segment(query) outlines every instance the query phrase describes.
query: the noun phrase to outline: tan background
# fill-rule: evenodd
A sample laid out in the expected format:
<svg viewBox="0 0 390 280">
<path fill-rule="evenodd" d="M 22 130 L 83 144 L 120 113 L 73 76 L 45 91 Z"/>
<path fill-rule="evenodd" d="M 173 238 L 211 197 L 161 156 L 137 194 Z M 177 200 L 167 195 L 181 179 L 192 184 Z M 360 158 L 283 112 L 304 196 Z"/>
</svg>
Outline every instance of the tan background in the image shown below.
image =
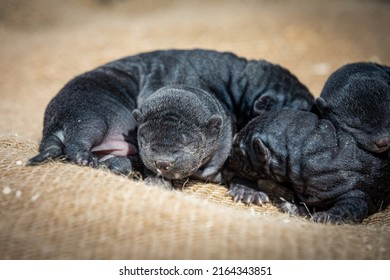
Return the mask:
<svg viewBox="0 0 390 280">
<path fill-rule="evenodd" d="M 264 59 L 286 66 L 317 96 L 320 92 L 323 84 L 329 74 L 343 64 L 355 61 L 374 61 L 390 65 L 390 1 L 346 0 L 342 1 L 254 0 L 233 1 L 211 0 L 198 1 L 148 0 L 119 1 L 101 0 L 60 1 L 40 0 L 0 0 L 0 249 L 0 259 L 257 259 L 390 259 L 390 208 L 372 216 L 359 225 L 334 226 L 317 224 L 280 213 L 273 206 L 258 207 L 232 203 L 223 186 L 182 182 L 185 188 L 172 192 L 144 185 L 106 172 L 62 163 L 54 163 L 32 168 L 23 166 L 27 159 L 35 154 L 41 136 L 43 113 L 48 102 L 69 79 L 78 74 L 114 59 L 150 50 L 170 48 L 205 48 L 234 52 L 247 58 Z"/>
</svg>

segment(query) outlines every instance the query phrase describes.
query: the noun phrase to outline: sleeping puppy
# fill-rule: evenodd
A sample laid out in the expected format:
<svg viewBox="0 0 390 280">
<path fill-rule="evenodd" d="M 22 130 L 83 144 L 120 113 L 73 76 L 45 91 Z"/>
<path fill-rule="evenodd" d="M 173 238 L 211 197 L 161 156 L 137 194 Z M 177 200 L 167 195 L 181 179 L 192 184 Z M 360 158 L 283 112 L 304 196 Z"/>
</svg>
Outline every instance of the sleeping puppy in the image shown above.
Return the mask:
<svg viewBox="0 0 390 280">
<path fill-rule="evenodd" d="M 361 63 L 363 62 L 345 65 L 333 73 L 326 82 L 320 97 L 315 101 L 321 113 L 321 117 L 328 119 L 336 126 L 351 134 L 362 148 L 375 153 L 381 153 L 389 150 L 390 144 L 390 67 L 372 63 Z"/>
<path fill-rule="evenodd" d="M 185 85 L 192 88 L 198 88 L 197 92 L 206 92 L 217 100 L 231 112 L 232 120 L 240 129 L 252 118 L 263 111 L 285 108 L 309 110 L 314 102 L 314 98 L 303 84 L 286 69 L 262 60 L 246 60 L 233 54 L 200 49 L 196 50 L 175 50 L 157 51 L 131 56 L 114 61 L 78 76 L 67 83 L 51 101 L 45 111 L 43 134 L 39 149 L 39 154 L 31 159 L 28 164 L 32 165 L 39 164 L 48 160 L 62 157 L 74 163 L 96 167 L 105 166 L 117 173 L 127 174 L 141 167 L 139 155 L 147 152 L 138 150 L 137 125 L 132 113 L 137 108 L 141 108 L 141 114 L 152 96 L 165 86 Z M 171 112 L 177 105 L 172 104 L 164 108 Z M 161 133 L 160 126 L 155 126 L 156 134 Z M 195 99 L 193 104 L 199 104 L 199 100 Z M 148 165 L 154 171 L 160 172 L 155 168 Z M 170 178 L 167 172 L 161 172 Z M 190 103 L 189 107 L 196 109 Z M 142 125 L 142 117 L 137 114 L 140 118 Z M 163 151 L 154 151 L 158 154 Z"/>
<path fill-rule="evenodd" d="M 328 120 L 319 119 L 315 114 L 308 112 L 287 110 L 269 112 L 254 119 L 242 130 L 235 136 L 232 151 L 229 157 L 224 171 L 224 175 L 230 187 L 229 194 L 234 198 L 249 203 L 253 202 L 259 204 L 267 202 L 269 197 L 274 198 L 277 205 L 283 210 L 302 215 L 311 215 L 314 221 L 328 223 L 359 223 L 370 214 L 378 211 L 386 206 L 390 199 L 390 162 L 385 155 L 371 153 L 359 147 L 355 139 L 350 134 L 338 129 Z M 312 214 L 306 211 L 306 207 L 311 211 L 317 211 Z"/>
<path fill-rule="evenodd" d="M 141 159 L 147 169 L 167 180 L 181 179 L 191 177 L 206 181 L 221 182 L 221 169 L 230 152 L 233 130 L 230 113 L 214 96 L 207 92 L 199 89 L 186 86 L 165 86 L 146 99 L 140 109 L 134 110 L 133 114 L 139 125 L 138 134 L 138 142 Z"/>
</svg>

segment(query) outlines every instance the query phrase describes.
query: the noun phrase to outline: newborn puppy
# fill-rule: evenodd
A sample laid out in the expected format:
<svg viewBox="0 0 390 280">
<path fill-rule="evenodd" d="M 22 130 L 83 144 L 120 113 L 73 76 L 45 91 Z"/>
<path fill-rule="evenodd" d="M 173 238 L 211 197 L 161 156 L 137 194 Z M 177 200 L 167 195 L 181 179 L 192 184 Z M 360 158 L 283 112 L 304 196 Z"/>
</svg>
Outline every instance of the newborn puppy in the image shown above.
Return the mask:
<svg viewBox="0 0 390 280">
<path fill-rule="evenodd" d="M 331 75 L 327 81 L 320 96 L 316 101 L 317 106 L 321 113 L 321 117 L 328 119 L 336 126 L 351 134 L 362 148 L 375 153 L 381 153 L 387 151 L 390 146 L 390 67 L 372 63 L 354 63 L 343 66 Z"/>
<path fill-rule="evenodd" d="M 309 112 L 286 110 L 266 113 L 254 119 L 242 130 L 235 136 L 232 151 L 227 162 L 227 167 L 224 173 L 230 186 L 229 193 L 236 199 L 260 204 L 268 201 L 268 189 L 267 180 L 273 183 L 271 191 L 278 191 L 281 195 L 287 194 L 281 200 L 295 200 L 295 204 L 277 202 L 282 209 L 290 211 L 296 214 L 304 214 L 303 207 L 299 207 L 302 202 L 310 209 L 321 210 L 311 215 L 315 222 L 344 223 L 359 223 L 370 214 L 378 211 L 389 203 L 390 197 L 390 161 L 382 154 L 374 154 L 358 147 L 357 142 L 350 134 L 335 128 L 330 121 L 318 119 L 317 115 Z"/>
<path fill-rule="evenodd" d="M 224 105 L 232 114 L 233 122 L 240 128 L 261 111 L 285 108 L 309 110 L 315 99 L 307 89 L 287 70 L 263 60 L 246 60 L 233 54 L 199 49 L 197 50 L 173 50 L 149 52 L 123 58 L 106 64 L 70 80 L 51 101 L 45 112 L 43 135 L 38 155 L 29 160 L 29 165 L 39 164 L 48 160 L 63 157 L 74 163 L 96 167 L 103 165 L 118 173 L 127 174 L 133 171 L 140 164 L 137 146 L 137 125 L 131 112 L 136 108 L 142 108 L 145 101 L 162 87 L 180 84 L 206 91 Z M 157 125 L 157 134 L 162 133 Z"/>
<path fill-rule="evenodd" d="M 232 140 L 232 124 L 230 114 L 220 102 L 214 96 L 207 92 L 199 89 L 186 86 L 167 86 L 160 89 L 148 98 L 139 109 L 134 110 L 133 114 L 139 125 L 138 134 L 138 142 L 141 159 L 148 169 L 168 180 L 185 178 L 190 176 L 206 181 L 221 182 L 221 169 L 230 152 Z"/>
</svg>

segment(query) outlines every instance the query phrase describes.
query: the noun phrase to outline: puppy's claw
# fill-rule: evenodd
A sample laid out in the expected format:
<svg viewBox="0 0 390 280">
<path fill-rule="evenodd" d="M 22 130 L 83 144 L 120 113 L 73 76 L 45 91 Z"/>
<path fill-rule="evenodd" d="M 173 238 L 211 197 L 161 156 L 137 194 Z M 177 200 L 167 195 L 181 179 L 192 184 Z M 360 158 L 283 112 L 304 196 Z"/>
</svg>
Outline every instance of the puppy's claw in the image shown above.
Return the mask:
<svg viewBox="0 0 390 280">
<path fill-rule="evenodd" d="M 255 203 L 256 204 L 260 206 L 262 206 L 262 204 L 268 203 L 270 201 L 268 196 L 267 194 L 260 191 L 257 191 L 257 192 L 254 199 Z"/>
<path fill-rule="evenodd" d="M 240 201 L 244 203 L 249 205 L 249 204 L 253 203 L 257 205 L 262 206 L 262 204 L 269 202 L 269 198 L 267 194 L 265 193 L 251 188 L 240 184 L 235 184 L 230 187 L 228 192 L 227 193 L 228 195 L 232 197 L 234 202 L 238 202 Z"/>
<path fill-rule="evenodd" d="M 78 164 L 83 166 L 96 167 L 98 166 L 98 161 L 96 157 L 94 156 L 89 152 L 78 152 L 76 155 L 74 162 Z"/>
<path fill-rule="evenodd" d="M 312 220 L 315 222 L 327 224 L 333 224 L 338 225 L 346 223 L 346 222 L 341 216 L 324 211 L 322 212 L 318 212 L 314 214 Z"/>
<path fill-rule="evenodd" d="M 284 202 L 280 203 L 279 207 L 282 212 L 287 213 L 293 216 L 299 216 L 299 210 L 297 205 L 293 203 L 289 202 L 285 200 L 282 201 Z"/>
</svg>

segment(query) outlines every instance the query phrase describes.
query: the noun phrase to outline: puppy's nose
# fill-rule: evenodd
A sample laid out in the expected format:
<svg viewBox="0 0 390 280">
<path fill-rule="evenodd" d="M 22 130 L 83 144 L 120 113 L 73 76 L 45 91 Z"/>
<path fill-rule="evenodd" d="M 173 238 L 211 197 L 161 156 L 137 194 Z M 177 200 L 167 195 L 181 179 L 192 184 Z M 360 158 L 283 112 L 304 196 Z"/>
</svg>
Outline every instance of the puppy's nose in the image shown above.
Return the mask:
<svg viewBox="0 0 390 280">
<path fill-rule="evenodd" d="M 383 150 L 385 150 L 390 144 L 390 139 L 388 138 L 384 138 L 379 140 L 378 139 L 375 143 L 375 145 L 376 145 L 378 149 Z"/>
<path fill-rule="evenodd" d="M 174 164 L 170 162 L 165 160 L 157 160 L 155 163 L 157 169 L 162 170 L 169 170 L 173 165 Z"/>
</svg>

